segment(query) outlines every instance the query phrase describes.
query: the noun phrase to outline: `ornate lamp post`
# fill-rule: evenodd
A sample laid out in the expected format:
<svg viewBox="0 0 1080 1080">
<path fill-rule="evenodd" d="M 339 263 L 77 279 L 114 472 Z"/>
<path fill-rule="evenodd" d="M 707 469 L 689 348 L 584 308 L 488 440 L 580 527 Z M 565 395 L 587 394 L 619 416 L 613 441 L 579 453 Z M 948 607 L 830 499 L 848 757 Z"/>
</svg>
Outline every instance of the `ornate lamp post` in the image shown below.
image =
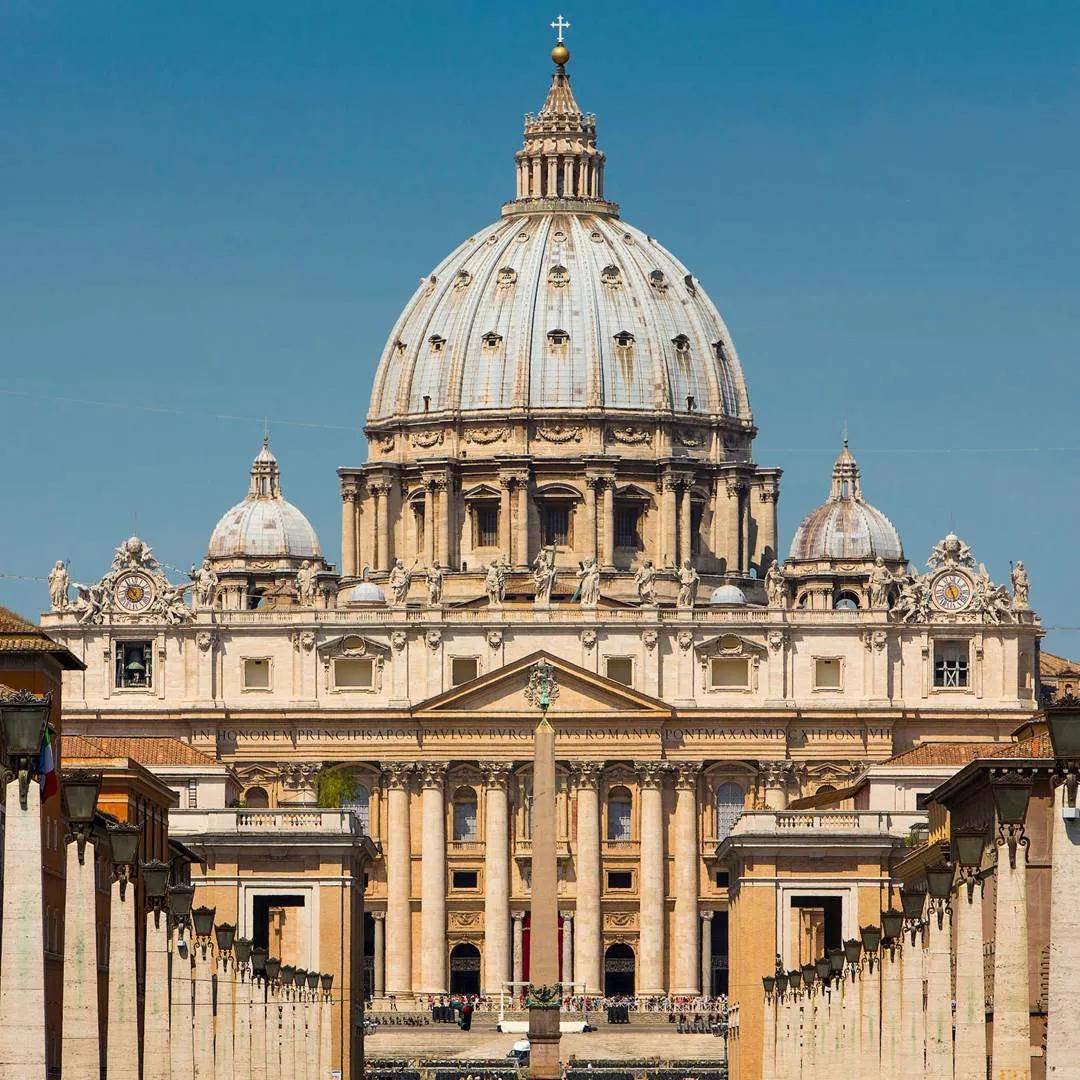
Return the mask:
<svg viewBox="0 0 1080 1080">
<path fill-rule="evenodd" d="M 137 958 L 136 945 L 136 907 L 135 888 L 128 897 L 128 886 L 137 883 L 137 855 L 142 832 L 139 825 L 118 822 L 107 827 L 113 870 L 109 939 L 108 1022 L 106 1061 L 106 1075 L 123 1075 L 138 1058 Z"/>
<path fill-rule="evenodd" d="M 211 947 L 216 909 L 203 905 L 193 909 L 191 915 L 198 944 L 194 950 L 194 1050 L 195 1074 L 198 1080 L 214 1076 L 215 1064 L 214 1037 L 213 992 L 214 959 Z"/>
<path fill-rule="evenodd" d="M 172 957 L 169 1037 L 172 1080 L 192 1080 L 194 1073 L 192 953 L 192 943 L 184 938 L 184 929 L 190 918 L 194 889 L 191 885 L 178 884 L 170 887 L 166 896 L 171 924 Z"/>
<path fill-rule="evenodd" d="M 96 901 L 96 847 L 92 842 L 96 805 L 102 778 L 100 773 L 83 770 L 63 772 L 61 789 L 69 835 L 76 843 L 68 847 L 65 908 L 63 1026 L 62 1059 L 65 1076 L 75 1080 L 98 1080 L 101 1068 L 97 966 Z M 90 860 L 84 858 L 88 840 L 91 844 Z"/>
<path fill-rule="evenodd" d="M 29 810 L 30 781 L 36 778 L 38 762 L 52 703 L 51 692 L 40 697 L 26 690 L 22 690 L 0 699 L 0 729 L 7 747 L 8 758 L 17 778 L 20 809 L 25 812 Z"/>
<path fill-rule="evenodd" d="M 154 859 L 140 864 L 146 908 L 144 941 L 145 951 L 143 1050 L 143 1080 L 171 1080 L 169 1049 L 169 940 L 168 919 L 162 920 L 161 915 L 165 909 L 170 868 L 167 863 Z"/>
<path fill-rule="evenodd" d="M 219 966 L 217 977 L 217 1000 L 215 1054 L 215 1068 L 221 1077 L 232 1077 L 235 1073 L 234 1059 L 235 1019 L 235 969 L 232 952 L 236 936 L 236 925 L 221 922 L 214 928 Z"/>
</svg>

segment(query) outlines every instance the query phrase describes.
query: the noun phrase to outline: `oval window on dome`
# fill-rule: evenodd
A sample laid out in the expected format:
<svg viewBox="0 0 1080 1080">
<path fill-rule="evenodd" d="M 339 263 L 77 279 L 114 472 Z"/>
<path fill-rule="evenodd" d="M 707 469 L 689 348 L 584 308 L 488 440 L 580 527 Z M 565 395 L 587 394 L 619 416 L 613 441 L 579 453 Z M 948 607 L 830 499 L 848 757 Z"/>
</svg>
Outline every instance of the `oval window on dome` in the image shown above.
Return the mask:
<svg viewBox="0 0 1080 1080">
<path fill-rule="evenodd" d="M 661 270 L 652 270 L 649 275 L 649 281 L 652 287 L 658 292 L 666 292 L 668 285 L 666 277 Z"/>
<path fill-rule="evenodd" d="M 454 282 L 454 289 L 461 290 L 466 288 L 471 284 L 472 278 L 471 273 L 463 269 L 456 274 Z"/>
<path fill-rule="evenodd" d="M 522 243 L 527 242 L 530 238 L 530 234 L 526 231 L 522 231 L 517 234 L 516 240 Z"/>
<path fill-rule="evenodd" d="M 569 339 L 569 333 L 561 329 L 555 329 L 547 332 L 547 338 L 549 345 L 553 348 L 562 348 L 568 345 Z"/>
<path fill-rule="evenodd" d="M 623 241 L 629 245 L 633 245 L 635 241 L 633 236 L 628 233 L 623 233 Z"/>
<path fill-rule="evenodd" d="M 602 233 L 595 230 L 590 233 L 590 238 L 593 242 L 600 243 L 604 243 L 604 238 Z"/>
<path fill-rule="evenodd" d="M 562 288 L 566 286 L 570 279 L 569 271 L 563 265 L 555 265 L 548 271 L 548 281 L 551 286 L 555 288 Z"/>
<path fill-rule="evenodd" d="M 600 281 L 606 286 L 613 289 L 621 287 L 622 281 L 621 272 L 618 266 L 612 264 L 603 268 L 600 274 Z"/>
<path fill-rule="evenodd" d="M 500 269 L 497 276 L 497 287 L 503 289 L 507 289 L 511 287 L 516 283 L 517 277 L 517 272 L 514 268 L 506 266 Z"/>
<path fill-rule="evenodd" d="M 628 331 L 623 330 L 618 332 L 614 336 L 614 340 L 617 347 L 621 349 L 630 349 L 634 344 L 634 335 Z"/>
<path fill-rule="evenodd" d="M 567 234 L 561 230 L 557 230 L 557 231 L 553 233 L 552 241 L 559 243 L 565 242 L 567 238 Z"/>
</svg>

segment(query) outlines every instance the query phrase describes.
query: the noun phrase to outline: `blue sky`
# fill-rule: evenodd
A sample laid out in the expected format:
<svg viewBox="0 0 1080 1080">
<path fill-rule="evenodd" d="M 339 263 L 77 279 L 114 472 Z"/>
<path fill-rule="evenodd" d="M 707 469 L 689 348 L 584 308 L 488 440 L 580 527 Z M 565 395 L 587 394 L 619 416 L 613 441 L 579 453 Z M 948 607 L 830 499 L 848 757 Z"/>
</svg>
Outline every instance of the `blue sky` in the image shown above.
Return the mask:
<svg viewBox="0 0 1080 1080">
<path fill-rule="evenodd" d="M 169 565 L 186 567 L 203 553 L 213 523 L 243 492 L 267 415 L 288 496 L 312 518 L 331 560 L 340 557 L 336 466 L 364 461 L 361 427 L 379 350 L 416 280 L 511 197 L 522 113 L 540 106 L 548 83 L 553 5 L 489 3 L 61 3 L 9 1 L 0 13 L 4 141 L 0 156 L 0 414 L 6 451 L 0 601 L 32 615 L 45 605 L 43 576 L 54 558 L 70 559 L 75 579 L 97 578 L 121 538 L 137 530 Z M 863 470 L 865 495 L 895 520 L 914 563 L 952 526 L 1001 581 L 1020 557 L 1033 576 L 1033 601 L 1049 627 L 1079 627 L 1080 561 L 1070 555 L 1080 516 L 1077 431 L 1080 247 L 1080 7 L 1072 3 L 715 3 L 667 7 L 627 0 L 567 7 L 575 94 L 598 117 L 609 191 L 628 219 L 672 249 L 703 282 L 735 334 L 759 427 L 756 460 L 785 469 L 780 507 L 784 544 L 805 512 L 822 500 L 844 422 Z M 1080 632 L 1053 629 L 1046 647 L 1080 657 Z"/>
</svg>

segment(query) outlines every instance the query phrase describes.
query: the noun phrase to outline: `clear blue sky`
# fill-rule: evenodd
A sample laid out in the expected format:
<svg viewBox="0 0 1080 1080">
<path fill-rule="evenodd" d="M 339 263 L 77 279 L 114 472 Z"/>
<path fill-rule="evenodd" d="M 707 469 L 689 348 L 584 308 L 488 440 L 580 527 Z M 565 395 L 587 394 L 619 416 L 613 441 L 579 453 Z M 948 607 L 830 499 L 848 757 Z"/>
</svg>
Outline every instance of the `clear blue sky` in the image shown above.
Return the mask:
<svg viewBox="0 0 1080 1080">
<path fill-rule="evenodd" d="M 378 353 L 415 280 L 510 198 L 522 113 L 540 105 L 547 87 L 554 3 L 60 3 L 8 0 L 0 16 L 3 148 L 0 152 L 0 411 L 5 451 L 2 574 L 42 576 L 55 558 L 70 559 L 76 580 L 97 579 L 121 538 L 137 530 L 167 563 L 185 568 L 202 554 L 216 518 L 243 494 L 263 423 L 212 416 L 271 417 L 287 495 L 313 519 L 330 559 L 339 560 L 338 466 L 365 460 L 361 428 Z M 1080 561 L 1071 552 L 1078 527 L 1080 278 L 1080 8 L 1074 3 L 722 3 L 589 2 L 566 8 L 577 100 L 598 115 L 609 190 L 628 218 L 677 253 L 701 279 L 729 323 L 740 351 L 760 432 L 756 459 L 785 469 L 780 510 L 784 546 L 802 515 L 823 498 L 845 420 L 870 499 L 893 518 L 916 564 L 952 525 L 1001 581 L 1020 557 L 1033 576 L 1033 600 L 1048 626 L 1080 626 Z M 44 585 L 0 578 L 0 600 L 30 615 L 44 608 Z M 1051 631 L 1047 647 L 1080 657 L 1080 632 Z M 181 415 L 51 399 L 57 397 L 177 410 Z"/>
</svg>

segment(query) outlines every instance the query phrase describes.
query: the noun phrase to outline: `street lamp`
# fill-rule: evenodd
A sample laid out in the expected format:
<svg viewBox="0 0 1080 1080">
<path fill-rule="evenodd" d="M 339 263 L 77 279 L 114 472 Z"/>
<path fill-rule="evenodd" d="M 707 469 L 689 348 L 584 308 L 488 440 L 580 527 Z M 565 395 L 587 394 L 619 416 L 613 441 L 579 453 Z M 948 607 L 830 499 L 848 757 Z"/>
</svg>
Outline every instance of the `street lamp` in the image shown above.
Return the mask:
<svg viewBox="0 0 1080 1080">
<path fill-rule="evenodd" d="M 97 801 L 102 781 L 102 773 L 89 770 L 71 770 L 62 772 L 62 793 L 65 815 L 77 844 L 77 849 L 79 864 L 84 864 L 85 847 L 91 833 L 96 811 Z"/>
<path fill-rule="evenodd" d="M 194 886 L 190 885 L 179 884 L 170 887 L 168 891 L 168 902 L 169 912 L 174 924 L 179 929 L 179 936 L 182 941 L 184 928 L 190 915 L 194 892 Z"/>
<path fill-rule="evenodd" d="M 815 962 L 817 976 L 823 988 L 827 988 L 832 972 L 831 964 L 828 956 L 823 956 Z"/>
<path fill-rule="evenodd" d="M 51 691 L 40 698 L 27 690 L 21 690 L 0 699 L 0 729 L 5 741 L 8 755 L 19 781 L 19 793 L 21 810 L 27 810 L 27 798 L 30 781 L 36 776 L 39 757 L 52 703 Z"/>
<path fill-rule="evenodd" d="M 155 930 L 160 924 L 160 914 L 165 905 L 170 869 L 168 864 L 156 859 L 140 863 L 140 870 L 143 878 L 145 898 L 149 907 L 153 911 L 155 918 Z"/>
<path fill-rule="evenodd" d="M 1074 820 L 1079 816 L 1076 806 L 1078 786 L 1080 782 L 1080 713 L 1073 709 L 1056 709 L 1050 706 L 1046 711 L 1046 723 L 1055 761 L 1054 786 L 1065 785 L 1066 793 L 1066 804 L 1063 808 L 1063 817 L 1067 820 Z"/>
<path fill-rule="evenodd" d="M 767 999 L 771 1000 L 773 994 L 775 989 L 776 981 L 776 977 L 767 975 L 762 977 L 762 980 L 765 994 Z"/>
<path fill-rule="evenodd" d="M 835 979 L 840 979 L 843 973 L 845 954 L 843 948 L 836 948 L 831 950 L 828 954 L 831 976 Z"/>
<path fill-rule="evenodd" d="M 291 965 L 281 965 L 279 975 L 281 985 L 287 990 L 291 989 L 293 982 L 293 976 L 295 972 L 295 966 Z"/>
<path fill-rule="evenodd" d="M 265 975 L 268 982 L 272 984 L 277 982 L 281 971 L 281 962 L 279 958 L 267 956 L 265 960 L 264 967 Z"/>
<path fill-rule="evenodd" d="M 309 991 L 313 994 L 318 988 L 320 980 L 320 973 L 313 971 L 308 971 L 306 975 L 307 987 Z"/>
<path fill-rule="evenodd" d="M 930 910 L 938 913 L 939 930 L 942 924 L 944 913 L 952 911 L 949 903 L 954 877 L 954 867 L 946 862 L 930 867 L 926 870 L 927 886 L 930 899 Z"/>
<path fill-rule="evenodd" d="M 804 987 L 811 992 L 816 976 L 816 965 L 809 963 L 802 966 L 801 971 L 802 979 Z"/>
<path fill-rule="evenodd" d="M 251 958 L 253 977 L 260 979 L 265 979 L 267 966 L 267 948 L 260 946 L 256 946 L 251 951 Z"/>
<path fill-rule="evenodd" d="M 788 985 L 788 977 L 786 973 L 782 971 L 777 971 L 775 978 L 775 984 L 778 994 L 782 997 L 786 993 Z"/>
<path fill-rule="evenodd" d="M 127 883 L 133 880 L 139 842 L 142 831 L 139 825 L 122 823 L 108 824 L 107 830 L 114 873 L 120 884 L 120 899 L 124 901 Z"/>
<path fill-rule="evenodd" d="M 202 951 L 202 959 L 206 959 L 207 950 L 213 933 L 216 908 L 201 906 L 192 910 L 191 915 L 195 933 Z"/>
<path fill-rule="evenodd" d="M 922 917 L 925 900 L 925 893 L 917 891 L 906 885 L 901 889 L 901 904 L 904 918 L 907 922 L 911 934 L 912 946 L 915 947 L 916 935 L 922 924 Z"/>
<path fill-rule="evenodd" d="M 869 964 L 872 974 L 882 937 L 882 929 L 877 926 L 870 925 L 860 928 L 861 943 Z"/>
<path fill-rule="evenodd" d="M 848 964 L 850 973 L 853 981 L 859 966 L 862 949 L 862 941 L 856 938 L 852 938 L 844 942 L 844 950 L 845 958 Z"/>
<path fill-rule="evenodd" d="M 253 949 L 253 943 L 251 939 L 244 937 L 239 937 L 235 939 L 234 950 L 237 963 L 243 971 L 252 959 Z"/>
<path fill-rule="evenodd" d="M 1008 844 L 1010 867 L 1015 869 L 1017 846 L 1028 846 L 1029 841 L 1023 831 L 1033 778 L 1032 770 L 1001 768 L 991 769 L 991 788 L 998 819 L 997 846 Z"/>
<path fill-rule="evenodd" d="M 322 973 L 321 980 L 322 989 L 326 996 L 329 997 L 331 992 L 334 975 L 331 973 Z"/>
<path fill-rule="evenodd" d="M 967 886 L 969 903 L 973 901 L 974 887 L 978 879 L 986 844 L 986 827 L 975 826 L 973 827 L 956 827 L 951 830 L 953 853 L 960 870 L 961 879 Z"/>
<path fill-rule="evenodd" d="M 231 955 L 236 934 L 236 928 L 234 924 L 223 923 L 216 925 L 214 932 L 217 946 L 223 965 L 227 970 L 229 959 Z"/>
<path fill-rule="evenodd" d="M 903 930 L 904 915 L 902 911 L 891 908 L 881 913 L 881 919 L 884 936 L 891 946 L 901 937 Z"/>
</svg>

